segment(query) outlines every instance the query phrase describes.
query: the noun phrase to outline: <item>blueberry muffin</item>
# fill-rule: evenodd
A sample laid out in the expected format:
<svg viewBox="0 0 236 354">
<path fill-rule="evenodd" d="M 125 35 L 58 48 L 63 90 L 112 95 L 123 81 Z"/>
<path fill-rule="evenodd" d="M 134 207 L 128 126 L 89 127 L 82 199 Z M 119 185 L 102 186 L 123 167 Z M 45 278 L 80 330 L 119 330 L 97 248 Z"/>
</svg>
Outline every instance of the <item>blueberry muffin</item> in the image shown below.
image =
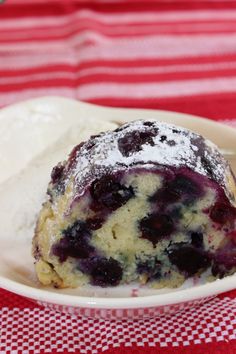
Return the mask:
<svg viewBox="0 0 236 354">
<path fill-rule="evenodd" d="M 44 204 L 38 218 L 33 241 L 33 252 L 36 262 L 36 272 L 41 283 L 47 285 L 52 284 L 57 287 L 76 287 L 88 284 L 104 287 L 135 282 L 155 287 L 179 287 L 188 277 L 199 276 L 204 272 L 214 278 L 221 278 L 234 272 L 236 268 L 236 242 L 235 221 L 236 217 L 235 198 L 235 179 L 227 162 L 212 143 L 200 136 L 186 129 L 155 121 L 134 121 L 111 131 L 94 136 L 74 148 L 66 161 L 58 163 L 53 169 L 47 193 L 49 197 Z"/>
</svg>

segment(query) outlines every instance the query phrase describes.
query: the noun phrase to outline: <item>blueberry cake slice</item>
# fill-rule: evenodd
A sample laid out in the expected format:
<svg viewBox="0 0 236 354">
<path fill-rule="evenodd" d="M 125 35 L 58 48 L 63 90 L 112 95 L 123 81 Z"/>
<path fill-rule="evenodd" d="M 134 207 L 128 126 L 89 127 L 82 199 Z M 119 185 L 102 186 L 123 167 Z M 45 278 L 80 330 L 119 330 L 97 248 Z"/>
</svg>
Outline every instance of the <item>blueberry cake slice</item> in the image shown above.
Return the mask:
<svg viewBox="0 0 236 354">
<path fill-rule="evenodd" d="M 74 148 L 66 161 L 60 163 L 53 169 L 47 193 L 48 197 L 39 215 L 33 241 L 33 253 L 36 260 L 36 270 L 39 280 L 46 285 L 52 284 L 57 287 L 74 287 L 90 284 L 103 287 L 129 283 L 134 281 L 156 287 L 178 287 L 189 277 L 198 276 L 204 272 L 214 278 L 221 278 L 236 271 L 236 242 L 235 221 L 236 217 L 235 198 L 235 179 L 228 164 L 218 151 L 215 145 L 196 134 L 183 128 L 154 121 L 134 121 L 115 130 L 94 136 Z"/>
</svg>

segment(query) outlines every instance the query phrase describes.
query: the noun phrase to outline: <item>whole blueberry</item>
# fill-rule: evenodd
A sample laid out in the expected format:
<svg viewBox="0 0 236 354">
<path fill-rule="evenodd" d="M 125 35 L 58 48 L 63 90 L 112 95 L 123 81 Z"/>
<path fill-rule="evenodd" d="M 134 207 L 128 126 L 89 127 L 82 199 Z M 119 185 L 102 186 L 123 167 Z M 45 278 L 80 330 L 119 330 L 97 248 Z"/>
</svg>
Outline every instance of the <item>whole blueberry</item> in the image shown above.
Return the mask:
<svg viewBox="0 0 236 354">
<path fill-rule="evenodd" d="M 52 253 L 59 258 L 60 262 L 65 262 L 69 256 L 70 257 L 80 259 L 86 258 L 93 253 L 94 249 L 89 243 L 89 239 L 91 234 L 87 227 L 86 223 L 78 219 L 73 225 L 68 227 L 67 229 L 63 230 L 61 239 L 52 247 Z"/>
<path fill-rule="evenodd" d="M 92 197 L 95 202 L 92 206 L 97 210 L 99 210 L 101 206 L 109 209 L 113 211 L 117 209 L 126 203 L 130 199 L 134 196 L 134 192 L 131 186 L 127 187 L 121 184 L 117 178 L 111 175 L 105 175 L 99 179 L 95 180 L 92 184 L 90 191 Z"/>
<path fill-rule="evenodd" d="M 103 287 L 111 286 L 115 286 L 119 284 L 122 278 L 123 272 L 122 266 L 118 261 L 111 257 L 108 259 L 104 257 L 93 257 L 93 258 L 80 262 L 80 269 L 86 274 L 90 275 L 91 280 L 91 284 Z"/>
<path fill-rule="evenodd" d="M 147 239 L 153 243 L 153 246 L 156 246 L 157 243 L 164 238 L 168 237 L 174 230 L 174 225 L 172 220 L 170 216 L 163 214 L 156 213 L 147 216 L 140 221 L 139 226 L 143 238 Z"/>
<path fill-rule="evenodd" d="M 176 266 L 179 270 L 185 272 L 187 276 L 191 276 L 197 273 L 198 271 L 207 269 L 210 265 L 211 261 L 207 253 L 200 249 L 188 244 L 181 243 L 173 245 L 167 252 L 170 262 Z"/>
</svg>

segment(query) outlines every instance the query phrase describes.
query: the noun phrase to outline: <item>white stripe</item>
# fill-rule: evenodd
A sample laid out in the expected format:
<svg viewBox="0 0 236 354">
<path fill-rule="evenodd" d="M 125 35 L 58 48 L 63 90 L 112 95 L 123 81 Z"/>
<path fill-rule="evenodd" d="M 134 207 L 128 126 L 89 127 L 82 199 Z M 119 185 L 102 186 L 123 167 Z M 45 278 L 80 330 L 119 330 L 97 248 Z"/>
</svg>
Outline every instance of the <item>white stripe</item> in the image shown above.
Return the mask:
<svg viewBox="0 0 236 354">
<path fill-rule="evenodd" d="M 114 67 L 99 67 L 85 68 L 78 72 L 75 72 L 60 70 L 53 72 L 46 72 L 27 74 L 20 75 L 16 72 L 15 76 L 5 77 L 0 77 L 0 84 L 12 84 L 30 82 L 36 80 L 44 81 L 42 80 L 61 79 L 68 79 L 73 80 L 85 77 L 91 75 L 95 74 L 112 75 L 125 75 L 130 74 L 134 75 L 157 74 L 161 74 L 181 72 L 210 72 L 216 70 L 223 70 L 236 69 L 236 62 L 224 62 L 222 63 L 214 63 L 210 64 L 206 63 L 200 64 L 192 64 L 172 65 L 156 67 L 122 67 L 118 68 Z M 114 82 L 116 81 L 114 77 Z"/>
<path fill-rule="evenodd" d="M 78 59 L 72 51 L 68 50 L 64 50 L 64 52 L 58 52 L 47 53 L 47 50 L 44 54 L 38 53 L 31 53 L 27 55 L 15 55 L 11 53 L 10 55 L 2 56 L 0 54 L 0 66 L 1 70 L 9 70 L 26 69 L 30 69 L 39 67 L 45 65 L 65 64 L 71 65 L 75 65 L 78 63 Z"/>
<path fill-rule="evenodd" d="M 162 34 L 175 32 L 176 33 L 180 33 L 189 32 L 193 33 L 196 32 L 201 31 L 201 33 L 206 32 L 218 32 L 216 33 L 227 31 L 232 32 L 236 30 L 236 24 L 228 23 L 208 23 L 204 24 L 200 23 L 191 23 L 187 24 L 182 24 L 178 27 L 171 25 L 152 24 L 150 25 L 147 24 L 143 26 L 138 25 L 136 26 L 126 26 L 106 27 L 102 26 L 100 31 L 99 25 L 96 30 L 92 30 L 96 33 L 100 33 L 104 35 L 115 35 L 126 36 L 136 34 L 137 37 L 139 32 L 141 36 L 146 33 L 155 32 Z M 44 29 L 34 30 L 32 31 L 34 39 L 51 36 L 56 38 L 52 40 L 64 40 L 59 37 L 66 37 L 74 36 L 73 32 L 81 33 L 87 31 L 88 23 L 85 19 L 83 23 L 82 20 L 80 22 L 74 25 L 69 25 L 65 28 L 59 27 L 61 28 Z M 16 30 L 15 32 L 4 32 L 4 36 L 3 34 L 4 41 L 11 40 L 24 40 L 29 41 L 30 36 L 28 31 L 20 32 Z"/>
<path fill-rule="evenodd" d="M 226 78 L 206 79 L 189 80 L 181 81 L 174 81 L 158 83 L 137 83 L 133 84 L 113 83 L 101 83 L 80 85 L 77 90 L 77 94 L 80 99 L 105 98 L 133 98 L 137 99 L 148 98 L 156 98 L 154 99 L 163 98 L 187 96 L 202 94 L 236 92 L 236 77 L 229 78 L 225 77 Z"/>
<path fill-rule="evenodd" d="M 0 93 L 0 106 L 3 106 L 18 102 L 23 100 L 44 96 L 56 95 L 64 97 L 75 98 L 76 100 L 76 90 L 71 88 L 61 87 L 49 88 L 45 87 L 45 88 L 30 89 L 18 91 L 14 91 L 6 93 Z"/>
<path fill-rule="evenodd" d="M 106 83 L 88 84 L 80 85 L 77 89 L 71 88 L 57 88 L 59 87 L 51 88 L 29 89 L 19 91 L 4 93 L 0 93 L 0 105 L 5 105 L 25 99 L 47 95 L 58 95 L 68 97 L 72 97 L 84 100 L 103 98 L 126 98 L 141 99 L 145 98 L 152 99 L 188 96 L 202 94 L 236 92 L 236 77 L 226 78 L 177 81 L 157 83 L 134 83 L 136 84 Z"/>
<path fill-rule="evenodd" d="M 117 39 L 103 45 L 91 46 L 86 47 L 83 51 L 80 52 L 80 60 L 83 61 L 98 59 L 140 59 L 140 57 L 145 58 L 172 58 L 186 56 L 198 56 L 209 54 L 236 53 L 236 33 L 234 34 L 212 36 L 203 35 L 195 36 L 150 36 L 126 39 Z"/>
<path fill-rule="evenodd" d="M 236 9 L 228 10 L 206 10 L 184 11 L 175 11 L 151 12 L 136 12 L 112 13 L 104 14 L 91 10 L 85 9 L 77 11 L 70 15 L 54 16 L 29 17 L 9 19 L 1 19 L 0 26 L 1 29 L 35 28 L 45 26 L 51 27 L 58 26 L 65 26 L 73 21 L 83 20 L 81 19 L 90 20 L 97 20 L 107 24 L 144 22 L 148 23 L 153 22 L 180 22 L 184 20 L 193 22 L 194 21 L 219 20 L 225 20 L 236 19 Z"/>
<path fill-rule="evenodd" d="M 62 56 L 65 57 L 71 55 L 78 63 L 86 60 L 107 59 L 115 59 L 154 58 L 158 58 L 179 57 L 188 55 L 191 56 L 198 56 L 206 54 L 215 54 L 236 53 L 236 33 L 231 34 L 203 35 L 182 35 L 180 36 L 166 35 L 135 36 L 131 38 L 109 38 L 100 34 L 90 31 L 86 31 L 81 34 L 74 36 L 67 40 L 49 41 L 36 41 L 28 43 L 13 43 L 1 44 L 0 49 L 0 53 L 5 53 L 9 55 L 11 50 L 15 54 L 17 51 L 22 52 L 32 52 L 33 56 L 40 53 L 46 56 L 48 54 L 58 52 L 58 61 Z M 7 64 L 6 56 L 0 55 L 0 63 Z M 28 53 L 28 60 L 27 65 L 30 65 L 31 59 Z M 82 46 L 86 43 L 93 43 L 90 45 Z M 18 59 L 14 58 L 17 66 Z"/>
</svg>

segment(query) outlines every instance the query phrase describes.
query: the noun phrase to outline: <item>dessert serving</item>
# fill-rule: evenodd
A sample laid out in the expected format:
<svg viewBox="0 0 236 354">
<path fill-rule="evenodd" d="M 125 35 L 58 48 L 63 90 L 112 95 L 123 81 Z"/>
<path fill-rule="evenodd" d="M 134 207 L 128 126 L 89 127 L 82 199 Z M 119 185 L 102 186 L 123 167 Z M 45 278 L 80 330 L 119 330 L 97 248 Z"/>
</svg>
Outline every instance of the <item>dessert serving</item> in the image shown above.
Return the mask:
<svg viewBox="0 0 236 354">
<path fill-rule="evenodd" d="M 74 148 L 66 161 L 58 163 L 53 169 L 47 193 L 48 197 L 43 206 L 37 221 L 33 243 L 33 252 L 36 262 L 36 272 L 41 283 L 58 287 L 75 287 L 89 284 L 104 287 L 130 283 L 134 281 L 154 287 L 178 287 L 188 278 L 206 273 L 206 279 L 221 278 L 236 271 L 236 240 L 235 223 L 236 215 L 235 200 L 236 194 L 235 179 L 227 162 L 219 152 L 215 145 L 196 134 L 183 128 L 155 121 L 134 121 L 111 131 L 94 136 Z"/>
</svg>

